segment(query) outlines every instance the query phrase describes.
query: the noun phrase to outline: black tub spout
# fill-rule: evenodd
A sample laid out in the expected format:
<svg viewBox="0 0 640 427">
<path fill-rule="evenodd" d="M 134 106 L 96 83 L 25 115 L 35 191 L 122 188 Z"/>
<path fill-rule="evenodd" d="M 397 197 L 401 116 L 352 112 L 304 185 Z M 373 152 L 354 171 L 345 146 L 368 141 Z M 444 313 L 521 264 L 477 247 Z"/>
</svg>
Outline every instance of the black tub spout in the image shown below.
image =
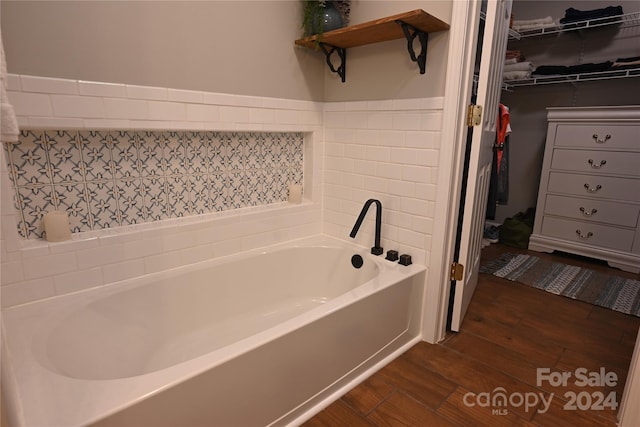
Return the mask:
<svg viewBox="0 0 640 427">
<path fill-rule="evenodd" d="M 374 203 L 376 204 L 376 215 L 375 236 L 375 240 L 374 245 L 371 249 L 371 253 L 375 255 L 380 255 L 383 253 L 383 249 L 380 245 L 381 223 L 382 206 L 380 200 L 372 199 L 367 200 L 362 209 L 350 234 L 351 239 L 355 237 L 360 227 L 371 204 Z"/>
</svg>

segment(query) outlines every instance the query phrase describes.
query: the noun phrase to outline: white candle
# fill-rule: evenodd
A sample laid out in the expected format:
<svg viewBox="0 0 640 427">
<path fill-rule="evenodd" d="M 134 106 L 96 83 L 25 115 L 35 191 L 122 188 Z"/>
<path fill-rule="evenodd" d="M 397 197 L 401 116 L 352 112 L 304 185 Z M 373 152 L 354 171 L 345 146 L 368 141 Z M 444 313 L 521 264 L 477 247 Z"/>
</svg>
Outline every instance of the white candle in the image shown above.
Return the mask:
<svg viewBox="0 0 640 427">
<path fill-rule="evenodd" d="M 70 222 L 67 213 L 64 211 L 51 211 L 44 215 L 43 222 L 44 220 L 44 229 L 47 241 L 54 242 L 58 242 L 71 239 Z"/>
<path fill-rule="evenodd" d="M 297 184 L 293 184 L 289 186 L 289 197 L 288 202 L 298 204 L 302 202 L 302 185 Z"/>
</svg>

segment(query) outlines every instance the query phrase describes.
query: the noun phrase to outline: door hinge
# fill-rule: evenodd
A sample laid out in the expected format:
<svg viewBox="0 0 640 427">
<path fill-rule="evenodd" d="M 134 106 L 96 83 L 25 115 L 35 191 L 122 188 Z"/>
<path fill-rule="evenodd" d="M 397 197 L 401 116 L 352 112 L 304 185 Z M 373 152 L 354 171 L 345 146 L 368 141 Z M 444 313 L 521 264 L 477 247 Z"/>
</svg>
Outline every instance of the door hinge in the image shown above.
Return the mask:
<svg viewBox="0 0 640 427">
<path fill-rule="evenodd" d="M 450 280 L 460 281 L 463 277 L 464 267 L 463 265 L 456 262 L 451 263 Z"/>
<path fill-rule="evenodd" d="M 477 126 L 481 124 L 482 106 L 473 104 L 469 104 L 467 111 L 467 126 L 470 127 Z"/>
</svg>

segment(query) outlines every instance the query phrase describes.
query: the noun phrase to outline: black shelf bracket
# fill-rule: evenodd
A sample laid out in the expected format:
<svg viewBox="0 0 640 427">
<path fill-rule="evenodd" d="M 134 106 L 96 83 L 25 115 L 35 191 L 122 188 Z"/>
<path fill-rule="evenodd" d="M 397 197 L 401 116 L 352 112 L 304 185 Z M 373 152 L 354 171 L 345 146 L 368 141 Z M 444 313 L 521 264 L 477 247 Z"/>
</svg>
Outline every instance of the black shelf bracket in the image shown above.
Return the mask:
<svg viewBox="0 0 640 427">
<path fill-rule="evenodd" d="M 426 66 L 427 45 L 428 39 L 428 33 L 418 29 L 402 21 L 399 20 L 395 22 L 401 26 L 406 39 L 407 39 L 407 47 L 411 60 L 418 63 L 420 70 L 420 74 L 425 74 Z M 420 54 L 416 55 L 413 44 L 416 37 L 418 37 L 421 47 Z"/>
<path fill-rule="evenodd" d="M 346 77 L 346 49 L 326 44 L 326 43 L 319 42 L 319 46 L 325 55 L 326 57 L 326 62 L 332 72 L 337 73 L 341 77 L 341 81 L 345 83 Z M 332 58 L 334 52 L 338 54 L 340 60 L 340 64 L 337 68 L 333 65 Z"/>
</svg>

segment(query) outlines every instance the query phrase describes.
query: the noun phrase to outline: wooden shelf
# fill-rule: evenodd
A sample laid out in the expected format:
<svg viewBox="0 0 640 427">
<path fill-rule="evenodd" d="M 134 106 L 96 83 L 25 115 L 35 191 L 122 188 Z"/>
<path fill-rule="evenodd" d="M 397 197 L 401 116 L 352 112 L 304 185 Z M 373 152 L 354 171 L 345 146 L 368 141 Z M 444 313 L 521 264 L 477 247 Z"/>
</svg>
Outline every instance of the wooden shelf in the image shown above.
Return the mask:
<svg viewBox="0 0 640 427">
<path fill-rule="evenodd" d="M 449 25 L 442 21 L 430 15 L 420 8 L 412 11 L 360 24 L 342 28 L 324 33 L 320 35 L 316 35 L 296 40 L 294 44 L 315 49 L 318 49 L 318 42 L 322 42 L 329 45 L 342 48 L 350 48 L 392 40 L 404 38 L 404 33 L 397 21 L 404 22 L 426 33 L 436 32 L 449 29 Z"/>
<path fill-rule="evenodd" d="M 408 43 L 408 49 L 412 60 L 419 63 L 421 71 L 424 74 L 424 60 L 426 56 L 426 44 L 429 33 L 448 30 L 450 25 L 420 9 L 407 12 L 351 26 L 296 40 L 294 44 L 317 50 L 323 50 L 327 58 L 327 62 L 332 71 L 339 73 L 342 67 L 342 81 L 344 81 L 344 63 L 346 59 L 346 49 L 387 41 L 406 38 Z M 336 70 L 331 63 L 331 55 L 337 51 L 342 60 L 341 66 Z M 415 55 L 412 45 L 415 37 L 419 37 L 422 47 L 422 51 L 419 55 Z"/>
</svg>

